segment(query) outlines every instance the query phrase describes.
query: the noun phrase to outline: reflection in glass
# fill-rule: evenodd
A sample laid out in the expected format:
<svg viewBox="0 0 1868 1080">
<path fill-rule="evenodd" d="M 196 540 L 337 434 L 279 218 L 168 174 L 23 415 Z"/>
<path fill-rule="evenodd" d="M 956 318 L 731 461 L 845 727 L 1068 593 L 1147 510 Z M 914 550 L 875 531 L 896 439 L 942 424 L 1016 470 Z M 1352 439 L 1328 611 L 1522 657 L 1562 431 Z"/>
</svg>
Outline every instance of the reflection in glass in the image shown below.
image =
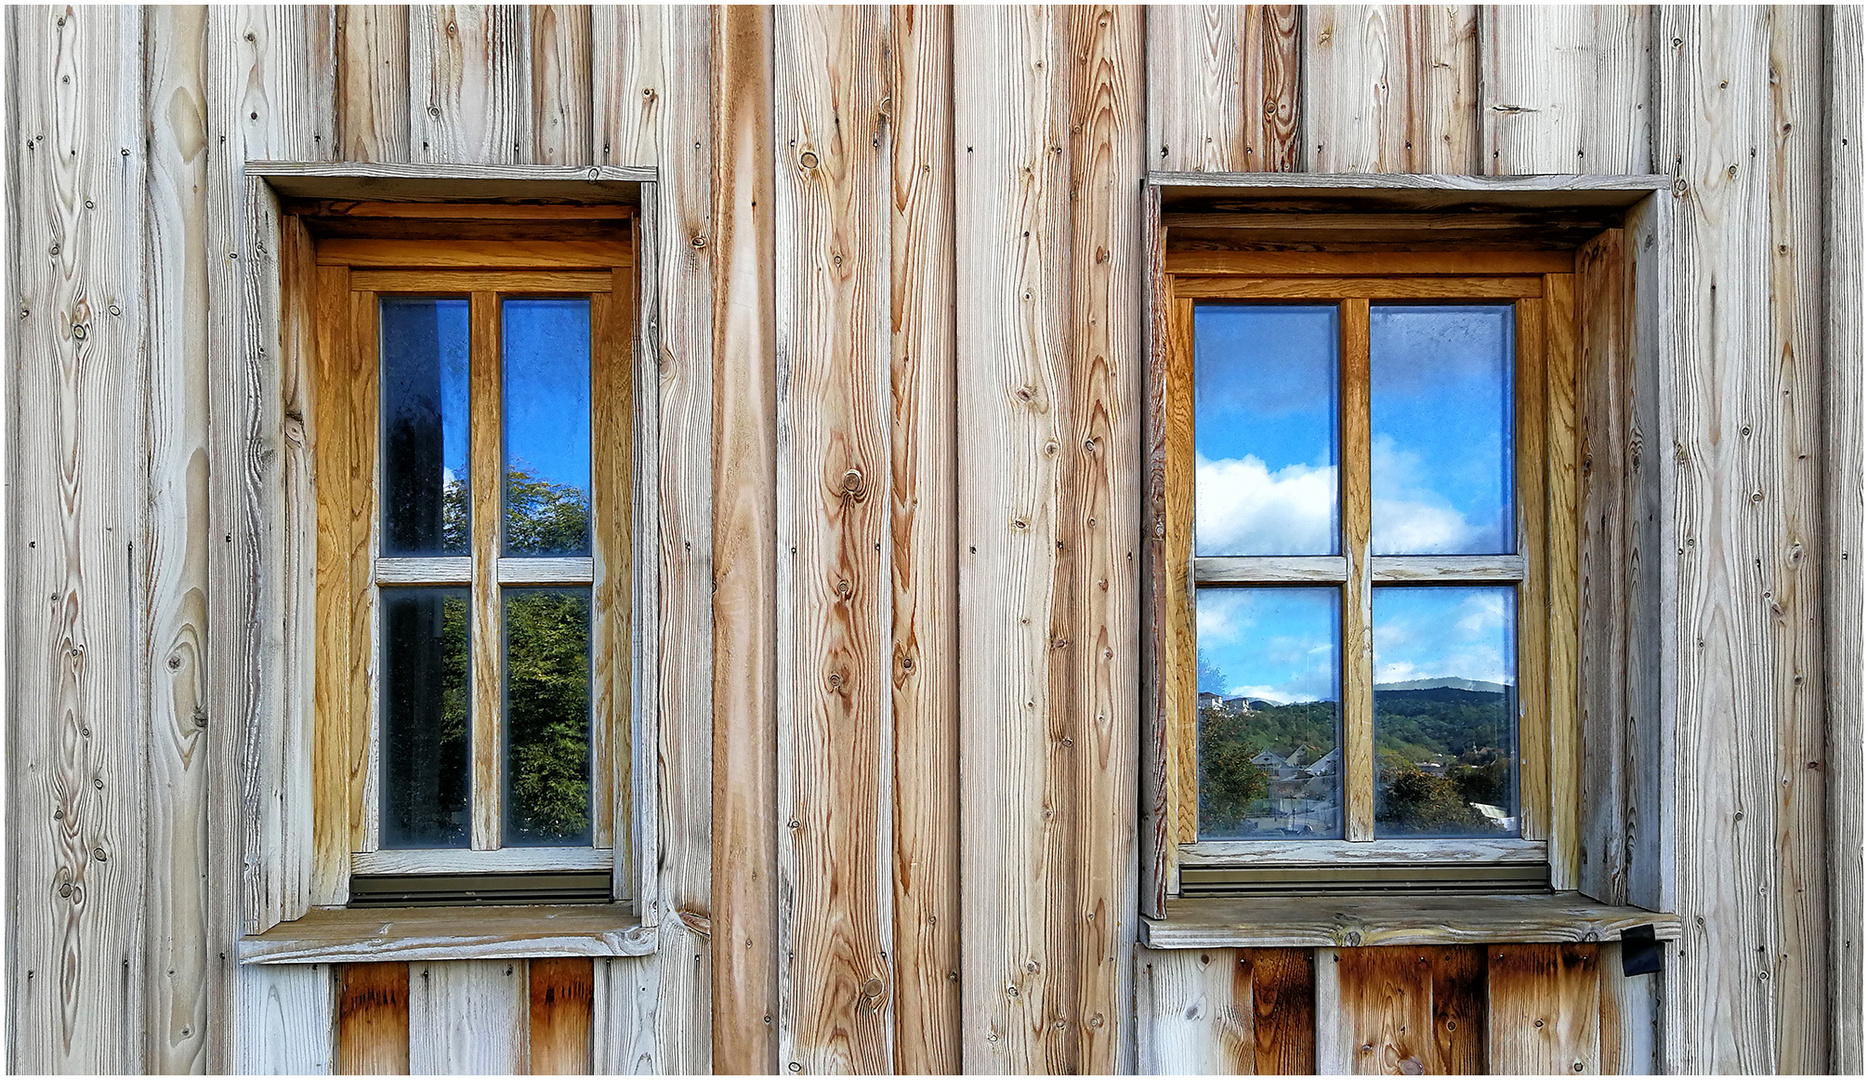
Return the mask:
<svg viewBox="0 0 1868 1080">
<path fill-rule="evenodd" d="M 1272 305 L 1204 304 L 1195 308 L 1196 555 L 1205 556 L 1254 555 L 1325 555 L 1339 552 L 1337 457 L 1338 311 L 1336 305 Z"/>
<path fill-rule="evenodd" d="M 1341 838 L 1343 786 L 1340 743 L 1340 593 L 1337 588 L 1202 588 L 1197 592 L 1198 674 L 1199 837 L 1203 840 Z"/>
<path fill-rule="evenodd" d="M 1512 372 L 1514 353 L 1513 309 L 1509 304 L 1373 306 L 1370 315 L 1370 351 L 1373 509 L 1371 544 L 1374 554 L 1508 553 L 1514 549 L 1512 518 Z"/>
<path fill-rule="evenodd" d="M 502 331 L 504 365 L 505 551 L 507 555 L 581 555 L 589 553 L 591 415 L 590 304 L 588 298 L 504 299 Z"/>
<path fill-rule="evenodd" d="M 468 590 L 463 588 L 385 588 L 381 590 L 383 668 L 382 679 L 382 751 L 381 847 L 392 848 L 465 846 L 469 840 L 469 777 Z"/>
<path fill-rule="evenodd" d="M 506 637 L 506 845 L 590 843 L 591 763 L 590 734 L 591 712 L 591 590 L 587 588 L 508 588 L 504 594 L 504 622 Z"/>
<path fill-rule="evenodd" d="M 469 553 L 468 418 L 469 311 L 467 299 L 384 298 L 380 300 L 383 503 L 382 554 L 394 556 L 460 555 Z"/>
<path fill-rule="evenodd" d="M 1511 586 L 1377 586 L 1373 592 L 1375 671 L 1376 837 L 1517 836 L 1515 606 Z"/>
</svg>

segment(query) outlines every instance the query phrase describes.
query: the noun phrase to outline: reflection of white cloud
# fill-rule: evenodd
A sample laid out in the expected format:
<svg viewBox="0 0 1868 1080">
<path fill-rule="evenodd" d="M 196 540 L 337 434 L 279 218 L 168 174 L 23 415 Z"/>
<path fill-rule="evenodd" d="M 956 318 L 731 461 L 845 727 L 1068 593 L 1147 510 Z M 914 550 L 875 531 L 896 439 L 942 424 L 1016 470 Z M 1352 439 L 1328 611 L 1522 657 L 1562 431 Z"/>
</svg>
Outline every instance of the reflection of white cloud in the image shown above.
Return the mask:
<svg viewBox="0 0 1868 1080">
<path fill-rule="evenodd" d="M 1494 683 L 1516 683 L 1510 659 L 1512 632 L 1507 588 L 1392 587 L 1378 590 L 1375 628 L 1376 682 L 1384 684 L 1429 679 L 1457 678 Z"/>
<path fill-rule="evenodd" d="M 1199 454 L 1196 458 L 1196 550 L 1203 555 L 1300 555 L 1327 554 L 1335 547 L 1332 536 L 1338 484 L 1335 467 L 1294 464 L 1272 473 L 1258 457 L 1210 460 Z"/>
<path fill-rule="evenodd" d="M 1219 646 L 1239 642 L 1243 631 L 1254 626 L 1257 622 L 1252 613 L 1249 594 L 1242 590 L 1204 590 L 1196 609 L 1196 631 L 1201 646 Z"/>
<path fill-rule="evenodd" d="M 1419 454 L 1398 447 L 1392 436 L 1378 435 L 1371 446 L 1371 475 L 1373 489 L 1371 547 L 1375 554 L 1437 554 L 1469 551 L 1479 529 L 1425 482 Z"/>
</svg>

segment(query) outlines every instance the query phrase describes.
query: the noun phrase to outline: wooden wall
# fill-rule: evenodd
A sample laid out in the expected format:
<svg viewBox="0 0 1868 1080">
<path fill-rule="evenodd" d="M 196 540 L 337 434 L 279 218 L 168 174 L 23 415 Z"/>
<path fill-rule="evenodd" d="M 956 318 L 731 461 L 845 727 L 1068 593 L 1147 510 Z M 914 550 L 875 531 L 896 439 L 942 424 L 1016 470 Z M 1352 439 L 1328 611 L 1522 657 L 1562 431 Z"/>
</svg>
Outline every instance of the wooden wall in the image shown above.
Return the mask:
<svg viewBox="0 0 1868 1080">
<path fill-rule="evenodd" d="M 8 1066 L 28 1072 L 342 1067 L 345 1002 L 397 993 L 314 965 L 237 969 L 232 940 L 305 910 L 309 831 L 280 793 L 305 783 L 309 673 L 282 641 L 311 607 L 304 575 L 276 555 L 308 513 L 304 394 L 254 286 L 282 257 L 242 181 L 249 160 L 656 165 L 660 340 L 657 608 L 661 630 L 656 956 L 598 962 L 589 977 L 593 1064 L 610 1071 L 1111 1071 L 1239 1061 L 1236 1039 L 1272 1068 L 1315 1021 L 1282 1011 L 1289 958 L 1248 957 L 1256 1021 L 1231 1016 L 1170 1059 L 1145 1050 L 1186 987 L 1239 987 L 1238 959 L 1135 958 L 1143 176 L 1150 170 L 1672 173 L 1663 414 L 1626 452 L 1662 473 L 1663 590 L 1665 749 L 1678 763 L 1663 870 L 1688 936 L 1666 956 L 1660 1063 L 1682 1071 L 1860 1070 L 1861 504 L 1859 10 L 1784 7 L 538 8 L 530 7 L 12 7 L 7 31 L 8 369 Z M 504 971 L 465 963 L 404 993 L 406 1029 L 494 1016 L 516 1033 L 540 1011 Z M 1611 1025 L 1578 1023 L 1606 1067 Z"/>
</svg>

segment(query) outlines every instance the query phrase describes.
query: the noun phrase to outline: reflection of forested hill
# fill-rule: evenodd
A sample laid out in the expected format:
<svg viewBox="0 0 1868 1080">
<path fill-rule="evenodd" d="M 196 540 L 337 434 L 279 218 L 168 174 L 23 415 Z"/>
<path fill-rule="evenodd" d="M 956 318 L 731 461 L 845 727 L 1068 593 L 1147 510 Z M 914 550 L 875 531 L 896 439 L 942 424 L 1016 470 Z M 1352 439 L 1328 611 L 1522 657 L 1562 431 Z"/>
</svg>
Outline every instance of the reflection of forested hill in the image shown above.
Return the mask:
<svg viewBox="0 0 1868 1080">
<path fill-rule="evenodd" d="M 1397 750 L 1415 761 L 1435 756 L 1458 757 L 1471 750 L 1498 747 L 1511 711 L 1505 693 L 1477 691 L 1444 686 L 1426 688 L 1385 690 L 1378 686 L 1375 695 L 1378 750 Z"/>
</svg>

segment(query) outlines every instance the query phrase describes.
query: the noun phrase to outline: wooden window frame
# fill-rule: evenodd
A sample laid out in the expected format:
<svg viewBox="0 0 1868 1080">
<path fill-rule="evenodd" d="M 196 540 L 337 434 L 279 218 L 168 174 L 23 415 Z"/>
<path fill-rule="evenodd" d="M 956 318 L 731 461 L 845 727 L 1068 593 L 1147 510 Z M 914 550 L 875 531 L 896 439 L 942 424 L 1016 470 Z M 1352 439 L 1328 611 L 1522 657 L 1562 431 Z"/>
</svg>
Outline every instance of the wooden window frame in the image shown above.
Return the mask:
<svg viewBox="0 0 1868 1080">
<path fill-rule="evenodd" d="M 1575 535 L 1575 319 L 1570 255 L 1535 252 L 1410 253 L 1408 257 L 1329 259 L 1307 252 L 1233 252 L 1219 274 L 1210 255 L 1185 274 L 1169 258 L 1169 384 L 1186 403 L 1168 410 L 1165 475 L 1171 494 L 1167 549 L 1169 579 L 1186 584 L 1172 593 L 1167 613 L 1168 635 L 1194 645 L 1195 591 L 1202 586 L 1326 585 L 1342 589 L 1340 630 L 1344 837 L 1339 840 L 1201 840 L 1198 835 L 1197 699 L 1191 646 L 1177 655 L 1167 739 L 1179 865 L 1191 868 L 1271 867 L 1355 869 L 1374 866 L 1540 864 L 1574 847 L 1575 770 L 1552 765 L 1575 757 L 1575 687 L 1556 673 L 1573 671 L 1576 645 L 1574 547 L 1550 548 Z M 1339 305 L 1339 358 L 1341 555 L 1317 557 L 1194 557 L 1193 474 L 1194 308 L 1214 300 L 1331 302 Z M 1372 301 L 1512 301 L 1515 319 L 1514 424 L 1516 555 L 1370 555 L 1368 320 Z M 1519 838 L 1379 839 L 1375 836 L 1372 591 L 1375 584 L 1510 584 L 1517 596 Z M 1546 440 L 1546 431 L 1568 431 L 1569 439 Z M 1552 878 L 1562 884 L 1563 871 L 1552 864 Z"/>
<path fill-rule="evenodd" d="M 284 204 L 286 232 L 310 250 L 303 305 L 318 426 L 311 442 L 317 519 L 312 758 L 313 906 L 348 904 L 351 875 L 492 875 L 555 871 L 609 871 L 612 899 L 626 904 L 647 893 L 643 862 L 644 753 L 653 753 L 640 685 L 646 636 L 638 612 L 652 611 L 652 564 L 641 568 L 642 537 L 653 528 L 652 456 L 642 452 L 653 431 L 633 390 L 643 379 L 638 219 L 634 207 L 300 200 Z M 454 585 L 472 590 L 470 846 L 456 849 L 381 849 L 378 841 L 380 740 L 378 590 L 385 585 Z M 468 557 L 412 558 L 381 556 L 378 297 L 391 294 L 470 297 L 470 455 L 473 549 Z M 501 550 L 502 397 L 499 304 L 502 296 L 589 295 L 592 327 L 592 551 L 587 558 L 506 557 Z M 585 584 L 592 588 L 592 836 L 590 845 L 503 847 L 503 586 Z M 568 210 L 586 239 L 555 232 Z"/>
</svg>

